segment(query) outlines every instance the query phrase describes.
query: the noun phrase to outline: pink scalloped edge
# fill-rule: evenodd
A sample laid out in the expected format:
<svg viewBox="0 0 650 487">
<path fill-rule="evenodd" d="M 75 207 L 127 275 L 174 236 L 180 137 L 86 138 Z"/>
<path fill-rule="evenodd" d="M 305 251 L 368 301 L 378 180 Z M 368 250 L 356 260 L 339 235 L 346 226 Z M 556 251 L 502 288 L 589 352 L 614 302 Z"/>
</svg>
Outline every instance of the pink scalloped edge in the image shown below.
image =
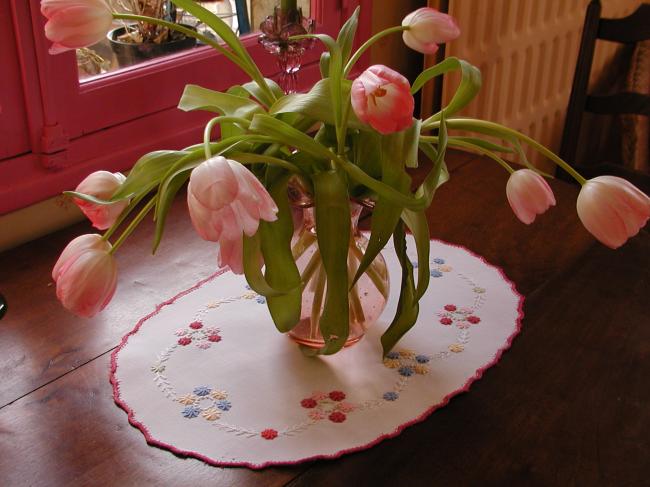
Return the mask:
<svg viewBox="0 0 650 487">
<path fill-rule="evenodd" d="M 382 435 L 367 444 L 338 451 L 337 453 L 316 455 L 293 461 L 271 461 L 259 464 L 247 462 L 232 462 L 215 460 L 197 452 L 179 449 L 171 445 L 155 439 L 144 424 L 135 419 L 135 413 L 120 397 L 119 383 L 115 375 L 118 366 L 117 361 L 117 356 L 121 349 L 127 344 L 129 337 L 137 333 L 144 322 L 156 315 L 166 306 L 172 304 L 178 299 L 192 292 L 228 271 L 228 268 L 222 269 L 168 300 L 158 305 L 153 312 L 139 320 L 135 328 L 123 337 L 119 345 L 111 354 L 110 371 L 109 379 L 113 389 L 114 402 L 127 413 L 129 423 L 141 431 L 149 445 L 170 451 L 178 456 L 195 458 L 213 466 L 222 467 L 243 467 L 258 470 L 274 466 L 293 466 L 317 460 L 328 460 L 340 458 L 341 456 L 369 449 L 383 441 L 398 436 L 404 429 L 421 422 L 428 418 L 432 413 L 448 404 L 452 398 L 461 393 L 468 392 L 472 384 L 483 377 L 485 371 L 498 363 L 504 352 L 510 348 L 514 339 L 520 332 L 522 327 L 524 296 L 517 291 L 515 285 L 506 275 L 503 269 L 490 263 L 482 256 L 461 245 L 454 244 L 438 239 L 430 239 L 453 248 L 461 249 L 479 260 L 488 267 L 496 270 L 504 281 L 509 285 L 512 292 L 518 299 L 518 313 L 515 330 L 508 338 L 505 343 L 495 354 L 492 360 L 476 371 L 473 376 L 468 379 L 463 386 L 448 394 L 439 402 L 414 419 L 400 425 L 393 431 Z"/>
</svg>

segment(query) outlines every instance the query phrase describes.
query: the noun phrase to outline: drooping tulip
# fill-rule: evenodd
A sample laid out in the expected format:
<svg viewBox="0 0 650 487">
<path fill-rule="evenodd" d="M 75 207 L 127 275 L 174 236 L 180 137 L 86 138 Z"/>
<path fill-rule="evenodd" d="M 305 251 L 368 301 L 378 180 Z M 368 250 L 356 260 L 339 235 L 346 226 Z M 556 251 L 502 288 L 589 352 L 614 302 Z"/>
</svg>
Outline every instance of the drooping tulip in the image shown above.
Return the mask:
<svg viewBox="0 0 650 487">
<path fill-rule="evenodd" d="M 111 300 L 115 291 L 117 279 L 117 268 L 115 260 L 110 253 L 111 245 L 102 239 L 100 235 L 92 234 L 78 237 L 69 243 L 62 253 L 54 267 L 52 274 L 53 278 L 56 283 L 56 291 L 57 297 L 65 308 L 82 317 L 92 317 L 104 308 Z"/>
<path fill-rule="evenodd" d="M 423 7 L 407 15 L 402 22 L 402 26 L 409 28 L 403 32 L 403 39 L 406 45 L 412 49 L 425 54 L 434 54 L 438 49 L 438 45 L 458 38 L 460 34 L 460 30 L 454 18 L 435 9 L 427 7 Z"/>
<path fill-rule="evenodd" d="M 530 224 L 535 220 L 536 216 L 543 213 L 556 204 L 553 192 L 544 178 L 535 172 L 529 169 L 522 169 L 513 172 L 510 176 L 506 186 L 506 193 L 508 201 L 513 211 L 519 220 L 526 224 Z"/>
<path fill-rule="evenodd" d="M 87 176 L 77 187 L 75 191 L 81 193 L 92 196 L 99 199 L 108 200 L 122 184 L 126 180 L 125 176 L 120 173 L 111 173 L 107 171 L 96 171 Z M 101 205 L 77 198 L 73 198 L 75 203 L 92 223 L 94 227 L 100 230 L 105 230 L 112 226 L 120 214 L 129 203 L 128 199 L 105 205 Z"/>
<path fill-rule="evenodd" d="M 371 125 L 374 129 L 383 134 L 388 134 L 406 129 L 411 126 L 413 118 L 414 99 L 410 92 L 410 85 L 407 79 L 399 73 L 383 65 L 373 65 L 367 69 L 357 78 L 353 81 L 351 89 L 351 104 L 355 113 L 360 120 Z"/>
<path fill-rule="evenodd" d="M 41 0 L 41 12 L 48 20 L 45 26 L 46 37 L 53 42 L 49 52 L 53 55 L 70 50 L 90 46 L 100 41 L 104 38 L 111 27 L 113 20 L 111 9 L 106 0 Z"/>
<path fill-rule="evenodd" d="M 256 233 L 260 220 L 273 221 L 277 219 L 278 207 L 264 187 L 254 175 L 238 162 L 217 156 L 202 163 L 192 171 L 188 188 L 188 206 L 193 226 L 203 239 L 220 243 L 219 266 L 229 265 L 234 273 L 243 274 L 242 253 L 242 233 L 251 236 Z"/>
<path fill-rule="evenodd" d="M 583 185 L 577 200 L 577 211 L 580 219 L 587 230 L 597 239 L 605 245 L 614 249 L 620 247 L 631 237 L 637 234 L 650 218 L 650 198 L 636 187 L 626 180 L 615 176 L 600 176 L 589 180 Z"/>
</svg>

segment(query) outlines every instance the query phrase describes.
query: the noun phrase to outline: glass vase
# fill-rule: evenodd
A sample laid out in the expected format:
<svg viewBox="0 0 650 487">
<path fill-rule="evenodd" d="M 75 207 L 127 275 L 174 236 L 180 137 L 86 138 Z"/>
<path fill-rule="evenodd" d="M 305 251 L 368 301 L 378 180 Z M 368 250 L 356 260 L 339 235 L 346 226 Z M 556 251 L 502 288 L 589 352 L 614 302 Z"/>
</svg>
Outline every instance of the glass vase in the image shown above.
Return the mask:
<svg viewBox="0 0 650 487">
<path fill-rule="evenodd" d="M 294 257 L 302 278 L 303 290 L 300 322 L 287 334 L 297 343 L 312 348 L 321 348 L 325 344 L 319 326 L 327 289 L 327 276 L 319 253 L 313 207 L 297 209 L 298 229 L 293 239 L 292 246 Z M 344 347 L 355 344 L 363 337 L 367 329 L 378 319 L 385 307 L 389 293 L 389 277 L 387 267 L 383 257 L 380 253 L 349 292 L 349 335 Z M 348 278 L 351 285 L 369 241 L 358 229 L 358 223 L 362 208 L 360 204 L 351 202 L 351 237 L 348 248 Z"/>
</svg>

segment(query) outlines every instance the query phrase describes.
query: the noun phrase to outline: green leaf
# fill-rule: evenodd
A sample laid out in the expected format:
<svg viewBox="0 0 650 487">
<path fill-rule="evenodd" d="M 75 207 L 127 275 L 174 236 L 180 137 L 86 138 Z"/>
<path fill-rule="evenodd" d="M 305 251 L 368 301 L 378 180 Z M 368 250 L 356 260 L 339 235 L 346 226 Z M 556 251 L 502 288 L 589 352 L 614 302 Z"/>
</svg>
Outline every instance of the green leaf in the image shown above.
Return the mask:
<svg viewBox="0 0 650 487">
<path fill-rule="evenodd" d="M 230 94 L 207 89 L 196 85 L 187 85 L 179 103 L 178 108 L 185 111 L 202 110 L 219 113 L 223 115 L 251 119 L 254 114 L 264 112 L 263 108 L 257 103 L 247 98 Z"/>
<path fill-rule="evenodd" d="M 402 219 L 408 227 L 413 235 L 416 243 L 418 266 L 418 275 L 416 299 L 419 301 L 426 291 L 428 287 L 430 279 L 429 259 L 430 245 L 430 239 L 428 222 L 424 211 L 416 212 L 409 210 L 405 210 L 402 214 Z"/>
<path fill-rule="evenodd" d="M 469 104 L 479 92 L 482 83 L 480 70 L 467 62 L 454 57 L 449 57 L 440 63 L 425 70 L 417 77 L 412 86 L 411 91 L 414 94 L 421 89 L 424 84 L 435 77 L 451 71 L 461 70 L 461 81 L 450 103 L 440 112 L 427 119 L 426 123 L 440 119 L 443 112 L 446 117 L 456 113 Z"/>
<path fill-rule="evenodd" d="M 250 237 L 243 235 L 243 262 L 245 277 L 252 290 L 268 298 L 279 296 L 286 294 L 293 289 L 289 288 L 283 290 L 275 288 L 268 283 L 263 274 L 261 268 L 262 259 L 261 244 L 261 238 L 259 231 L 254 236 Z M 298 286 L 294 286 L 294 289 Z"/>
<path fill-rule="evenodd" d="M 329 74 L 330 64 L 330 54 L 328 51 L 324 51 L 321 55 L 319 62 L 319 67 L 322 79 L 327 78 Z"/>
<path fill-rule="evenodd" d="M 167 216 L 173 202 L 176 194 L 189 178 L 190 176 L 190 171 L 188 170 L 175 176 L 166 183 L 163 190 L 159 193 L 155 211 L 156 219 L 156 225 L 152 250 L 152 253 L 155 253 L 161 241 L 163 234 Z"/>
<path fill-rule="evenodd" d="M 486 140 L 475 137 L 457 136 L 450 136 L 448 142 L 451 146 L 452 141 L 460 141 L 474 145 L 487 150 L 495 152 L 510 153 L 514 153 L 517 151 L 510 147 L 503 146 Z"/>
<path fill-rule="evenodd" d="M 269 108 L 274 102 L 274 100 L 270 99 L 267 93 L 259 87 L 259 85 L 255 82 L 248 82 L 241 86 L 242 89 L 246 91 L 249 95 L 258 100 Z M 284 93 L 276 82 L 268 78 L 264 78 L 267 85 L 278 99 L 284 96 Z"/>
<path fill-rule="evenodd" d="M 425 143 L 420 144 L 420 146 L 427 157 L 435 155 L 433 162 L 433 167 L 425 179 L 416 192 L 416 197 L 425 199 L 425 208 L 429 207 L 432 201 L 434 195 L 437 188 L 447 180 L 440 178 L 446 173 L 448 180 L 448 173 L 444 161 L 447 145 L 447 128 L 444 114 L 440 123 L 438 138 L 438 146 L 437 151 L 433 151 L 429 144 Z"/>
<path fill-rule="evenodd" d="M 340 49 L 342 58 L 342 63 L 345 64 L 349 60 L 351 53 L 355 35 L 357 30 L 360 7 L 358 6 L 350 17 L 345 23 L 340 30 L 337 39 L 337 43 Z"/>
<path fill-rule="evenodd" d="M 326 345 L 317 353 L 326 355 L 335 353 L 343 347 L 349 334 L 348 270 L 347 266 L 349 241 L 351 232 L 349 198 L 344 174 L 332 170 L 318 173 L 313 177 L 314 187 L 316 232 L 323 265 L 327 278 L 327 287 L 323 311 L 320 321 L 320 329 Z"/>
<path fill-rule="evenodd" d="M 413 274 L 413 267 L 406 251 L 406 242 L 403 222 L 400 221 L 396 227 L 393 239 L 396 253 L 402 269 L 402 273 L 400 293 L 395 317 L 388 328 L 381 337 L 384 356 L 390 351 L 405 333 L 409 331 L 415 323 L 417 319 L 419 311 L 419 306 L 417 298 Z"/>
<path fill-rule="evenodd" d="M 291 241 L 293 234 L 293 221 L 287 194 L 287 184 L 290 176 L 285 174 L 283 170 L 275 168 L 269 168 L 267 175 L 281 175 L 270 184 L 267 179 L 267 189 L 278 207 L 278 219 L 273 222 L 260 221 L 259 233 L 261 240 L 261 250 L 264 257 L 265 269 L 265 278 L 270 288 L 281 291 L 288 290 L 288 292 L 275 296 L 268 294 L 267 299 L 267 305 L 277 329 L 283 333 L 291 330 L 300 320 L 302 293 L 300 274 L 296 266 L 291 249 Z"/>
</svg>

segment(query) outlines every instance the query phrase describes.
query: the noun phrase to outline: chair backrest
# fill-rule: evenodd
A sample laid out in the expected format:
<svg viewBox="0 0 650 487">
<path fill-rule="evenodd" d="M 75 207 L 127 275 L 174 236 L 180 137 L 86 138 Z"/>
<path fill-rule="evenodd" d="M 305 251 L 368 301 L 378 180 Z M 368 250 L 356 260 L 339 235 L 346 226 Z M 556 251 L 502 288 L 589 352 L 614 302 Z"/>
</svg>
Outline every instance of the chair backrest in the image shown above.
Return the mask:
<svg viewBox="0 0 650 487">
<path fill-rule="evenodd" d="M 627 44 L 633 44 L 650 38 L 650 3 L 641 4 L 637 10 L 629 16 L 618 19 L 601 19 L 601 4 L 599 0 L 592 0 L 587 9 L 578 58 L 566 118 L 560 151 L 560 155 L 565 161 L 573 162 L 576 155 L 583 111 L 601 114 L 634 114 L 650 116 L 650 95 L 628 92 L 623 92 L 605 96 L 592 96 L 587 93 L 596 41 L 598 39 Z"/>
</svg>

